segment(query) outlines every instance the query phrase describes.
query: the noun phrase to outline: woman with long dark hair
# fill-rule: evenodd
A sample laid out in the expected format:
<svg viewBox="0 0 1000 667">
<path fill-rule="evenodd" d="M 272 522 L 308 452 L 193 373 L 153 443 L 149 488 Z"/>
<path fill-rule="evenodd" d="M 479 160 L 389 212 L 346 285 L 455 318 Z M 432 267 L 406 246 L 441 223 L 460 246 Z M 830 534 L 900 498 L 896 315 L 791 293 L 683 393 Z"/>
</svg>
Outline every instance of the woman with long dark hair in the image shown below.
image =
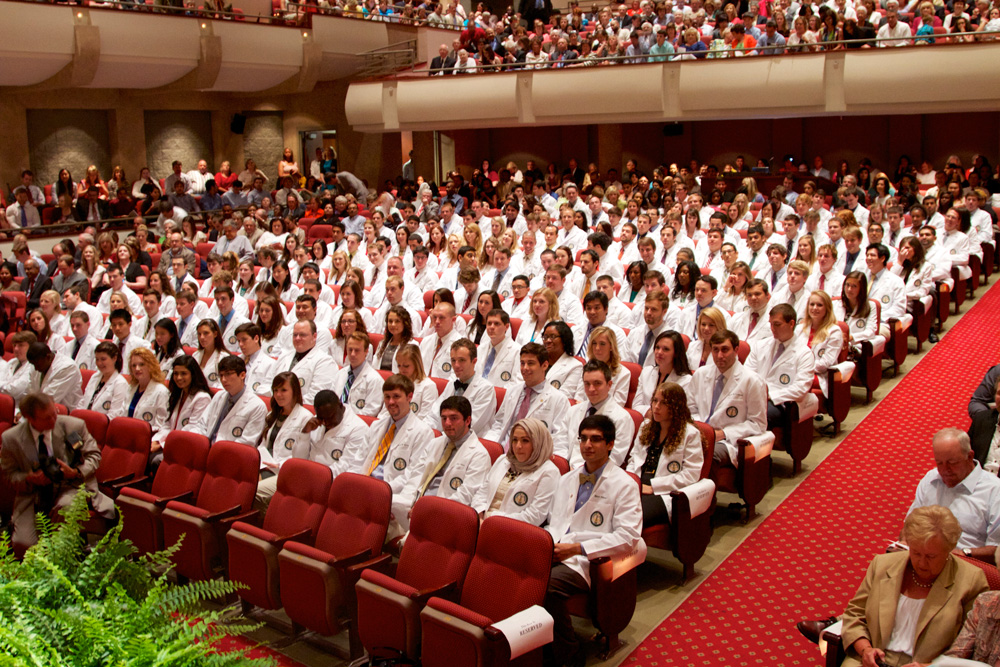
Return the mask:
<svg viewBox="0 0 1000 667">
<path fill-rule="evenodd" d="M 632 408 L 645 417 L 652 402 L 652 398 L 656 388 L 667 382 L 686 387 L 693 376 L 689 366 L 683 338 L 677 331 L 670 330 L 660 333 L 656 338 L 653 346 L 654 364 L 643 367 L 633 401 Z"/>
<path fill-rule="evenodd" d="M 216 320 L 205 318 L 197 325 L 198 348 L 193 355 L 206 377 L 211 388 L 223 389 L 218 372 L 218 363 L 221 358 L 229 353 L 225 347 L 221 331 Z"/>
<path fill-rule="evenodd" d="M 386 331 L 385 335 L 378 345 L 374 355 L 374 365 L 377 370 L 396 372 L 396 366 L 395 357 L 398 350 L 413 341 L 413 326 L 409 312 L 400 305 L 390 307 L 386 317 Z"/>
<path fill-rule="evenodd" d="M 265 420 L 265 426 L 257 444 L 260 453 L 261 479 L 258 484 L 255 506 L 265 511 L 276 489 L 278 471 L 284 462 L 295 455 L 303 458 L 308 456 L 310 444 L 310 436 L 305 427 L 314 415 L 303 406 L 303 396 L 299 379 L 294 373 L 287 371 L 276 374 L 271 385 L 270 411 Z"/>
<path fill-rule="evenodd" d="M 168 402 L 168 411 L 165 426 L 154 438 L 152 451 L 158 451 L 171 431 L 192 431 L 202 414 L 207 410 L 212 398 L 211 390 L 198 362 L 190 355 L 181 355 L 173 360 L 169 385 L 170 396 Z"/>
</svg>

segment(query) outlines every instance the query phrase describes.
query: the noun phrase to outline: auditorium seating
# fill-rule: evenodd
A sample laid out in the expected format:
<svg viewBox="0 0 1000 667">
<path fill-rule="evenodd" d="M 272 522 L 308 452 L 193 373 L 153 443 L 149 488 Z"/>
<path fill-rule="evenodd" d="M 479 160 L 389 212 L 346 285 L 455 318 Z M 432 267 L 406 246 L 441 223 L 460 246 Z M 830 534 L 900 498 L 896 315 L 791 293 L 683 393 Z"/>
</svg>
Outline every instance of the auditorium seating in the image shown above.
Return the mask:
<svg viewBox="0 0 1000 667">
<path fill-rule="evenodd" d="M 144 420 L 125 417 L 116 417 L 107 428 L 105 443 L 101 451 L 101 462 L 96 474 L 101 491 L 113 498 L 117 496 L 120 489 L 125 485 L 139 480 L 144 475 L 149 457 L 152 435 L 150 425 Z M 100 423 L 96 416 L 93 421 Z"/>
<path fill-rule="evenodd" d="M 747 511 L 746 522 L 754 518 L 756 505 L 761 501 L 771 485 L 771 452 L 775 437 L 772 433 L 766 432 L 760 436 L 738 441 L 738 454 L 736 464 L 721 464 L 713 459 L 710 477 L 716 484 L 717 490 L 738 495 L 743 501 L 743 507 Z"/>
</svg>

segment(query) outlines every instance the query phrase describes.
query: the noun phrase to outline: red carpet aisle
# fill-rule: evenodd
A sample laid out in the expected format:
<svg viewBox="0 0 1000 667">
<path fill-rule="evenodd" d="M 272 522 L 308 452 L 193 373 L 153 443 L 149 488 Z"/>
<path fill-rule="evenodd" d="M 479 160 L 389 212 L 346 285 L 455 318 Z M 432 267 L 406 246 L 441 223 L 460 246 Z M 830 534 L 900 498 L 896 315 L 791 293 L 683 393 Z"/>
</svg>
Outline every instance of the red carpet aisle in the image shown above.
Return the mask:
<svg viewBox="0 0 1000 667">
<path fill-rule="evenodd" d="M 272 649 L 264 647 L 260 647 L 252 649 L 248 654 L 248 658 L 271 658 L 276 661 L 277 667 L 305 667 L 302 664 Z M 245 649 L 256 645 L 256 642 L 250 640 L 242 636 L 230 636 L 219 640 L 216 644 L 222 651 L 229 651 Z"/>
<path fill-rule="evenodd" d="M 987 369 L 996 362 L 1000 324 L 1000 288 L 995 284 L 872 412 L 663 624 L 658 627 L 623 663 L 653 667 L 703 665 L 764 665 L 769 666 L 822 665 L 816 646 L 807 642 L 795 629 L 796 621 L 839 614 L 857 589 L 872 556 L 883 551 L 889 540 L 898 534 L 918 480 L 934 465 L 929 443 L 934 432 L 947 425 L 968 428 L 967 401 Z"/>
</svg>

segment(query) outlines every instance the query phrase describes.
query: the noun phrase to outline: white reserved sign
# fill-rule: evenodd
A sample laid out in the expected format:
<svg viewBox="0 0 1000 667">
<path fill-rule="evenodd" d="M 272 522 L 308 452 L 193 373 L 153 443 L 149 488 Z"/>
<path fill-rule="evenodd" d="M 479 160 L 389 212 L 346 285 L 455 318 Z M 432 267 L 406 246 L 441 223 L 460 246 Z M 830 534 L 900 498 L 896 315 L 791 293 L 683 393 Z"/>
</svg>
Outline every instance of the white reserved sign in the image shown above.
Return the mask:
<svg viewBox="0 0 1000 667">
<path fill-rule="evenodd" d="M 554 622 L 552 617 L 542 606 L 534 605 L 501 621 L 493 623 L 493 627 L 501 631 L 504 635 L 510 647 L 511 660 L 515 659 L 552 641 Z"/>
</svg>

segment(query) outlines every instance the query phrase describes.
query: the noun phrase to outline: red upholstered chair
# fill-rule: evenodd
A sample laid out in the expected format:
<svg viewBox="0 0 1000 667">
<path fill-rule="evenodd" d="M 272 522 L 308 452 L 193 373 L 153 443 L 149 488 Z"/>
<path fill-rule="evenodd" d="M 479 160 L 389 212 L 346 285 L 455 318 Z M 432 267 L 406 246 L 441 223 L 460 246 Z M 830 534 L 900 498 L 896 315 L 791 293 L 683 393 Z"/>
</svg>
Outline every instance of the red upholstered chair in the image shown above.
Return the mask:
<svg viewBox="0 0 1000 667">
<path fill-rule="evenodd" d="M 13 317 L 16 322 L 21 322 L 25 318 L 26 310 L 26 293 L 19 291 L 4 291 L 2 294 L 4 299 L 13 303 Z"/>
<path fill-rule="evenodd" d="M 502 404 L 507 390 L 501 387 L 497 386 L 494 387 L 495 393 L 496 404 L 498 411 Z"/>
<path fill-rule="evenodd" d="M 424 310 L 428 312 L 432 309 L 433 304 L 433 300 L 434 290 L 424 291 L 423 298 L 424 303 L 425 307 Z"/>
<path fill-rule="evenodd" d="M 710 477 L 716 484 L 717 490 L 738 495 L 747 511 L 746 522 L 755 517 L 755 507 L 762 499 L 771 485 L 771 450 L 775 439 L 772 433 L 766 432 L 751 439 L 737 441 L 738 454 L 736 464 L 721 464 L 713 459 Z"/>
<path fill-rule="evenodd" d="M 177 573 L 190 579 L 202 580 L 216 577 L 216 567 L 226 564 L 224 534 L 237 521 L 247 521 L 258 515 L 252 506 L 257 487 L 260 465 L 260 454 L 256 448 L 229 441 L 217 441 L 210 449 L 205 475 L 194 504 L 173 500 L 168 503 L 162 515 L 164 544 L 168 546 L 173 545 L 184 535 L 180 549 L 172 556 Z"/>
<path fill-rule="evenodd" d="M 560 475 L 564 475 L 570 471 L 568 460 L 558 455 L 553 455 L 550 460 L 555 464 L 559 471 Z"/>
<path fill-rule="evenodd" d="M 810 392 L 798 401 L 788 401 L 783 404 L 785 408 L 784 418 L 781 425 L 772 429 L 774 436 L 774 448 L 788 453 L 793 461 L 793 473 L 797 475 L 801 470 L 801 462 L 809 455 L 814 437 L 813 418 L 818 412 L 819 402 L 817 396 Z"/>
<path fill-rule="evenodd" d="M 905 315 L 903 320 L 891 318 L 886 321 L 890 332 L 889 338 L 886 344 L 886 355 L 892 363 L 894 378 L 898 373 L 899 366 L 903 363 L 908 352 L 907 336 L 912 325 L 912 319 L 909 315 Z M 878 307 L 879 321 L 882 322 L 881 311 L 881 303 L 877 301 L 871 301 Z"/>
<path fill-rule="evenodd" d="M 745 363 L 748 356 L 750 352 L 750 348 L 749 344 L 745 341 L 741 340 L 737 351 L 739 360 L 741 364 Z"/>
<path fill-rule="evenodd" d="M 439 396 L 443 393 L 449 384 L 449 380 L 443 378 L 433 377 L 432 380 L 435 383 Z"/>
<path fill-rule="evenodd" d="M 860 356 L 856 358 L 857 369 L 852 379 L 853 386 L 865 387 L 866 392 L 866 404 L 870 403 L 874 392 L 880 384 L 882 376 L 882 361 L 886 344 L 880 336 L 873 341 L 865 341 L 860 344 Z M 877 302 L 870 301 L 870 308 L 877 308 Z"/>
<path fill-rule="evenodd" d="M 199 490 L 206 471 L 210 445 L 207 437 L 183 431 L 173 431 L 166 438 L 163 450 L 163 459 L 157 470 L 150 493 L 131 487 L 123 488 L 116 501 L 123 525 L 121 537 L 132 541 L 142 554 L 163 550 L 163 532 L 160 518 L 163 510 L 170 500 L 187 501 L 194 499 Z"/>
<path fill-rule="evenodd" d="M 101 460 L 96 475 L 101 491 L 114 498 L 123 486 L 137 483 L 143 478 L 149 458 L 152 434 L 150 425 L 143 420 L 125 417 L 116 417 L 107 428 L 106 440 L 101 452 Z"/>
<path fill-rule="evenodd" d="M 267 609 L 281 608 L 278 571 L 278 553 L 289 540 L 311 542 L 315 537 L 328 500 L 332 478 L 331 469 L 317 462 L 292 457 L 283 464 L 278 475 L 276 491 L 271 500 L 261 527 L 237 521 L 226 535 L 229 551 L 229 581 L 244 583 L 248 587 L 238 591 L 246 612 L 253 605 Z"/>
<path fill-rule="evenodd" d="M 972 276 L 968 281 L 967 287 L 969 299 L 974 298 L 974 293 L 979 287 L 981 282 L 982 268 L 982 260 L 980 260 L 978 256 L 970 254 L 968 266 L 972 272 Z"/>
<path fill-rule="evenodd" d="M 954 305 L 954 313 L 958 314 L 962 305 L 964 304 L 968 290 L 968 285 L 972 278 L 966 279 L 960 277 L 958 267 L 952 267 L 951 274 L 954 284 L 954 288 L 951 294 L 951 300 Z"/>
<path fill-rule="evenodd" d="M 368 335 L 372 350 L 377 350 L 378 346 L 382 341 L 384 337 L 384 334 L 373 333 L 369 333 Z"/>
<path fill-rule="evenodd" d="M 86 424 L 89 433 L 100 447 L 104 447 L 110 422 L 106 415 L 95 411 L 83 409 L 72 410 L 69 415 L 83 420 Z M 1 417 L 0 421 L 3 421 Z"/>
<path fill-rule="evenodd" d="M 665 501 L 672 503 L 672 519 L 668 525 L 655 525 L 643 530 L 642 537 L 648 546 L 668 550 L 683 564 L 685 582 L 694 576 L 694 566 L 704 553 L 711 538 L 713 530 L 711 519 L 715 506 L 715 484 L 709 477 L 711 469 L 715 442 L 715 430 L 703 422 L 695 422 L 702 434 L 702 445 L 704 460 L 699 481 L 680 491 L 672 492 Z"/>
<path fill-rule="evenodd" d="M 308 227 L 307 238 L 307 243 L 311 243 L 314 239 L 332 240 L 333 232 L 333 226 L 325 224 L 312 224 Z"/>
<path fill-rule="evenodd" d="M 510 334 L 512 338 L 516 340 L 517 335 L 522 322 L 522 320 L 518 318 L 510 318 Z"/>
<path fill-rule="evenodd" d="M 541 528 L 507 517 L 489 517 L 481 524 L 475 555 L 469 568 L 459 604 L 440 597 L 431 597 L 421 614 L 421 660 L 424 667 L 475 667 L 507 664 L 510 650 L 501 633 L 491 626 L 494 622 L 503 620 L 534 605 L 542 605 L 548 585 L 552 561 L 552 537 Z M 540 648 L 519 659 L 518 664 L 541 664 Z"/>
<path fill-rule="evenodd" d="M 503 447 L 498 443 L 490 440 L 480 439 L 480 441 L 487 451 L 488 451 L 491 458 L 491 462 L 495 462 L 500 457 L 504 455 Z"/>
<path fill-rule="evenodd" d="M 621 366 L 630 373 L 629 387 L 626 401 L 624 407 L 631 409 L 634 398 L 637 391 L 638 383 L 642 368 L 637 364 L 630 362 L 621 362 Z"/>
<path fill-rule="evenodd" d="M 467 571 L 474 555 L 479 529 L 479 519 L 474 509 L 456 501 L 430 496 L 417 500 L 412 511 L 409 531 L 393 573 L 381 572 L 382 567 L 365 569 L 355 587 L 358 605 L 358 634 L 369 656 L 390 658 L 400 656 L 414 660 L 420 656 L 420 613 L 429 598 L 433 596 L 456 600 L 460 598 Z"/>
<path fill-rule="evenodd" d="M 195 249 L 198 256 L 203 259 L 207 259 L 208 256 L 215 245 L 215 243 L 209 242 L 204 243 L 199 243 Z"/>
<path fill-rule="evenodd" d="M 91 369 L 81 369 L 82 386 L 85 391 L 88 385 L 91 378 L 96 371 Z M 76 339 L 72 339 L 66 342 L 71 342 Z"/>
<path fill-rule="evenodd" d="M 8 394 L 0 393 L 0 422 L 6 423 L 11 425 L 14 423 L 15 403 L 13 397 Z"/>
<path fill-rule="evenodd" d="M 829 415 L 833 420 L 835 433 L 839 435 L 840 425 L 846 417 L 851 406 L 851 388 L 852 380 L 856 373 L 856 364 L 848 360 L 848 346 L 845 345 L 838 358 L 838 363 L 827 370 L 828 396 L 824 397 L 820 388 L 817 384 L 811 390 L 819 402 L 819 411 Z M 848 339 L 849 329 L 845 322 L 837 322 L 846 340 Z"/>
<path fill-rule="evenodd" d="M 379 562 L 390 516 L 392 493 L 388 484 L 380 480 L 352 473 L 340 473 L 332 484 L 314 546 L 289 541 L 278 554 L 279 578 L 283 607 L 296 628 L 303 627 L 326 636 L 337 634 L 346 623 L 350 629 L 350 651 L 352 658 L 358 657 L 362 649 L 357 635 L 355 585 L 364 569 Z"/>
<path fill-rule="evenodd" d="M 915 301 L 910 301 L 913 305 L 912 318 L 913 316 L 913 323 L 910 327 L 909 334 L 916 340 L 916 352 L 921 353 L 923 342 L 927 340 L 934 320 L 933 299 L 928 299 L 930 305 L 921 300 Z"/>
</svg>

